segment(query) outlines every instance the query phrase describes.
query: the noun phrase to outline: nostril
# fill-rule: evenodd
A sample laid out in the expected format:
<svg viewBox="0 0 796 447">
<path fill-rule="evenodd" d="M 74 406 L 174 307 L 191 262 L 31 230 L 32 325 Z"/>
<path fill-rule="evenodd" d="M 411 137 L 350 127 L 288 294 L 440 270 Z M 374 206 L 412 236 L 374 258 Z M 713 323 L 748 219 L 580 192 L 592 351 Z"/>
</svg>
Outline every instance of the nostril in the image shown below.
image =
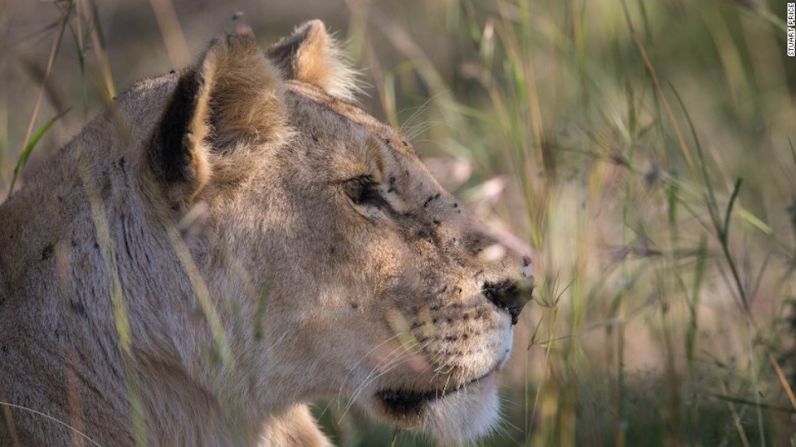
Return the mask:
<svg viewBox="0 0 796 447">
<path fill-rule="evenodd" d="M 533 270 L 530 257 L 526 256 L 522 256 L 522 268 L 521 273 L 523 278 L 533 280 Z"/>
<path fill-rule="evenodd" d="M 522 290 L 516 282 L 509 280 L 505 280 L 498 282 L 485 282 L 483 286 L 483 293 L 487 299 L 500 309 L 507 311 L 511 317 L 512 324 L 516 325 L 518 320 L 519 315 L 525 305 L 530 299 L 531 291 Z"/>
</svg>

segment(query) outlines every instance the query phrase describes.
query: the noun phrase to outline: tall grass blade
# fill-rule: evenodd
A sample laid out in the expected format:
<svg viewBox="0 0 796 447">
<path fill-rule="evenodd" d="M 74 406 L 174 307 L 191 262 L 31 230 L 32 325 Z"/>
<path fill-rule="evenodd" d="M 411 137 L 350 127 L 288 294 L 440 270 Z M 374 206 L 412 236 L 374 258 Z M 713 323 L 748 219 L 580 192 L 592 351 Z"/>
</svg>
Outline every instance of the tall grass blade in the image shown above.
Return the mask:
<svg viewBox="0 0 796 447">
<path fill-rule="evenodd" d="M 66 114 L 69 111 L 67 110 L 51 118 L 40 127 L 36 131 L 21 152 L 16 163 L 9 189 L 9 195 L 12 193 L 17 179 L 20 173 L 26 164 L 33 150 L 41 139 L 57 120 Z"/>
</svg>

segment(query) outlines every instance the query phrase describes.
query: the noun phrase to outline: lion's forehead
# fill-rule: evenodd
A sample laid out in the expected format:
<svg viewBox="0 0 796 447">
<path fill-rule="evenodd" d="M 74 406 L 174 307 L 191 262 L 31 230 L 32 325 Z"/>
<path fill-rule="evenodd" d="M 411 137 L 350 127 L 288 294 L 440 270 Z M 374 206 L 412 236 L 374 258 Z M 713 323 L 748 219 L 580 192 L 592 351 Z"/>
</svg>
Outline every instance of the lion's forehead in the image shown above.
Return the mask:
<svg viewBox="0 0 796 447">
<path fill-rule="evenodd" d="M 357 105 L 330 95 L 319 88 L 312 85 L 298 81 L 287 81 L 287 94 L 295 101 L 300 104 L 309 105 L 331 113 L 340 118 L 342 122 L 357 127 L 374 136 L 380 138 L 399 155 L 414 160 L 418 159 L 417 154 L 405 138 L 395 129 L 377 119 Z"/>
</svg>

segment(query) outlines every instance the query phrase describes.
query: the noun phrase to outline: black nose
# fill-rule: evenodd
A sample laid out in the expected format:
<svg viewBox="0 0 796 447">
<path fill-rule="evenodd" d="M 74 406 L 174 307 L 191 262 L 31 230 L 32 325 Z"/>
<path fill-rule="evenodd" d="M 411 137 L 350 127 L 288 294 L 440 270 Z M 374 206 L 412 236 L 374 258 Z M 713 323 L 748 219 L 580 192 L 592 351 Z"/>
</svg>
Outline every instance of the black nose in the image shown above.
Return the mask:
<svg viewBox="0 0 796 447">
<path fill-rule="evenodd" d="M 504 280 L 499 282 L 485 282 L 483 286 L 483 292 L 487 299 L 492 302 L 495 306 L 508 312 L 511 317 L 512 324 L 516 326 L 519 315 L 525 305 L 531 298 L 532 292 L 531 288 L 524 289 L 515 282 L 510 280 Z"/>
</svg>

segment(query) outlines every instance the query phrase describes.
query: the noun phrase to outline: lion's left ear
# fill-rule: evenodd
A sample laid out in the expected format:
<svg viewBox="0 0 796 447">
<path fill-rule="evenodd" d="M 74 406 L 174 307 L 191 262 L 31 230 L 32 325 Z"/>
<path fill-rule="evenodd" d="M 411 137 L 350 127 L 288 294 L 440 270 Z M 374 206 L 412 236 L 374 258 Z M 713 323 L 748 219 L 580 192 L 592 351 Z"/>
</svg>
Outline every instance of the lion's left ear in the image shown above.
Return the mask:
<svg viewBox="0 0 796 447">
<path fill-rule="evenodd" d="M 313 20 L 305 23 L 296 28 L 292 35 L 282 39 L 268 49 L 266 54 L 281 70 L 285 78 L 297 80 L 318 86 L 333 96 L 350 101 L 354 100 L 356 93 L 361 90 L 357 85 L 356 72 L 348 65 L 343 52 L 336 41 L 327 33 L 325 25 L 319 20 Z"/>
</svg>

